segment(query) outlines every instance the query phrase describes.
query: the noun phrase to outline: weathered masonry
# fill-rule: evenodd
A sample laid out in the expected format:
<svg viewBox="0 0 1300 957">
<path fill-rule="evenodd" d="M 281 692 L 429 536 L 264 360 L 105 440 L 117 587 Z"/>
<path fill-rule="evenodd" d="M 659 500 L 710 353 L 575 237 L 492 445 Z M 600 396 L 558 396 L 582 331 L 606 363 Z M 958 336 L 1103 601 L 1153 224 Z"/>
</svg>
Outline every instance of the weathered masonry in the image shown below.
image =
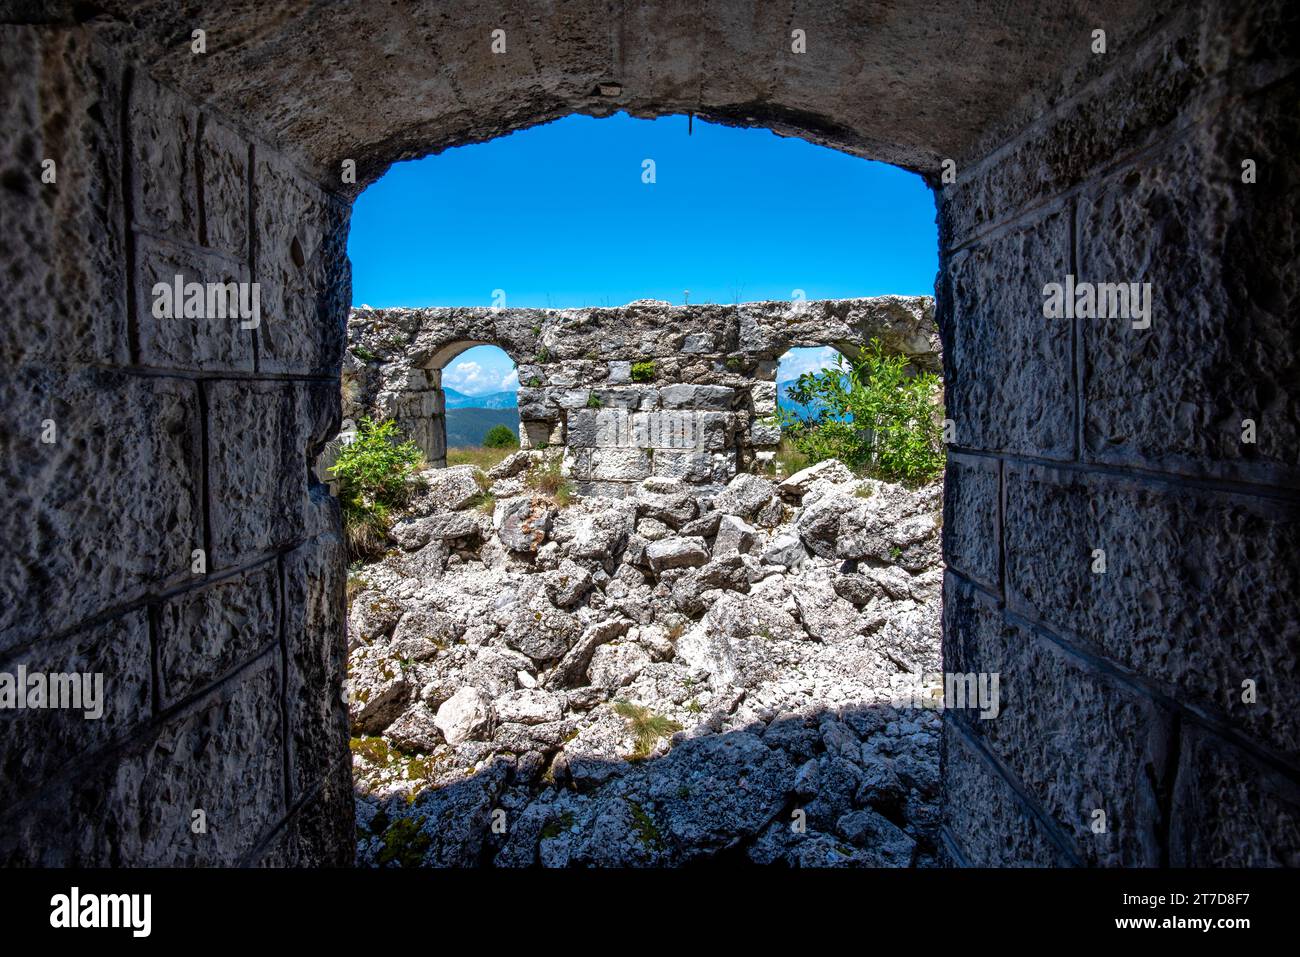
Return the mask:
<svg viewBox="0 0 1300 957">
<path fill-rule="evenodd" d="M 874 338 L 888 352 L 907 356 L 916 369 L 940 370 L 939 340 L 931 297 L 884 297 L 856 300 L 680 306 L 645 299 L 619 308 L 562 310 L 467 308 L 359 310 L 349 320 L 349 352 L 343 368 L 345 427 L 365 414 L 395 419 L 404 434 L 418 442 L 433 465 L 445 464 L 445 405 L 440 372 L 461 351 L 479 343 L 499 346 L 515 361 L 519 377 L 520 437 L 524 447 L 564 446 L 566 470 L 581 493 L 617 496 L 649 475 L 677 478 L 702 486 L 725 484 L 731 476 L 771 455 L 781 435 L 776 419 L 776 374 L 779 357 L 794 346 L 831 345 L 852 357 Z"/>
<path fill-rule="evenodd" d="M 103 0 L 97 4 L 6 4 L 0 14 L 4 141 L 0 149 L 0 305 L 0 669 L 103 672 L 109 701 L 101 721 L 56 711 L 0 711 L 0 861 L 105 864 L 348 863 L 352 815 L 342 683 L 344 563 L 336 505 L 311 477 L 312 460 L 337 429 L 349 277 L 345 249 L 350 199 L 394 161 L 490 137 L 570 113 L 685 114 L 778 131 L 917 171 L 935 188 L 941 238 L 936 297 L 948 413 L 957 425 L 946 474 L 946 668 L 1001 673 L 1002 710 L 994 722 L 946 714 L 944 834 L 954 861 L 975 864 L 1295 864 L 1300 862 L 1300 614 L 1300 436 L 1295 219 L 1300 198 L 1300 8 L 1290 0 L 1007 3 L 994 10 L 933 0 L 780 5 L 751 0 L 600 2 L 189 5 Z M 154 319 L 148 291 L 179 273 L 199 281 L 256 280 L 262 288 L 261 325 Z M 1151 282 L 1152 324 L 1043 317 L 1043 287 L 1072 275 L 1087 282 Z M 206 811 L 207 834 L 191 832 L 194 810 Z M 805 31 L 806 53 L 792 51 L 791 29 Z M 793 200 L 788 229 L 809 228 Z"/>
</svg>

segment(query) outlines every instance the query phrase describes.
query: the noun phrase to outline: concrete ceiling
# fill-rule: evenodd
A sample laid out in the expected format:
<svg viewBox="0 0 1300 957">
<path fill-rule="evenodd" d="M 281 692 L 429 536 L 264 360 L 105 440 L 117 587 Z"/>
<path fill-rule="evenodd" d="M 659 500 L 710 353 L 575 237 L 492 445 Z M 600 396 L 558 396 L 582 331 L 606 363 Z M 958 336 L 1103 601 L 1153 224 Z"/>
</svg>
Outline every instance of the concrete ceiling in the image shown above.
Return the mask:
<svg viewBox="0 0 1300 957">
<path fill-rule="evenodd" d="M 730 0 L 512 0 L 502 3 L 353 0 L 239 0 L 213 4 L 175 0 L 102 0 L 98 3 L 10 4 L 7 18 L 86 21 L 134 60 L 244 128 L 279 145 L 337 190 L 340 161 L 357 160 L 361 185 L 381 174 L 388 164 L 576 112 L 601 115 L 622 109 L 641 116 L 688 112 L 724 122 L 767 127 L 935 176 L 942 159 L 975 157 L 1010 129 L 1083 83 L 1102 60 L 1089 51 L 1092 29 L 1107 30 L 1108 57 L 1118 56 L 1161 16 L 1170 3 L 1052 0 L 848 0 L 841 2 Z M 206 31 L 208 53 L 190 53 L 191 30 Z M 806 31 L 807 53 L 791 53 L 793 29 Z M 506 53 L 491 52 L 495 29 L 506 30 Z"/>
</svg>

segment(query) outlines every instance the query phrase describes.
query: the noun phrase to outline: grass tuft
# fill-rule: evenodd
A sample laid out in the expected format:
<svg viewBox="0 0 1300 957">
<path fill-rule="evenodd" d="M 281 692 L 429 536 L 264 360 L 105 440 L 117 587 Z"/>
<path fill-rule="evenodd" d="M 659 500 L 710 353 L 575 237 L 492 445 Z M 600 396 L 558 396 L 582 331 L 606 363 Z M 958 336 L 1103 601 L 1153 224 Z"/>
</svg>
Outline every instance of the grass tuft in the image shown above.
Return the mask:
<svg viewBox="0 0 1300 957">
<path fill-rule="evenodd" d="M 624 700 L 617 700 L 614 704 L 614 711 L 626 720 L 634 738 L 634 750 L 631 756 L 631 760 L 640 760 L 649 756 L 658 740 L 682 729 L 680 724 L 664 716 L 655 714 L 647 707 Z"/>
</svg>

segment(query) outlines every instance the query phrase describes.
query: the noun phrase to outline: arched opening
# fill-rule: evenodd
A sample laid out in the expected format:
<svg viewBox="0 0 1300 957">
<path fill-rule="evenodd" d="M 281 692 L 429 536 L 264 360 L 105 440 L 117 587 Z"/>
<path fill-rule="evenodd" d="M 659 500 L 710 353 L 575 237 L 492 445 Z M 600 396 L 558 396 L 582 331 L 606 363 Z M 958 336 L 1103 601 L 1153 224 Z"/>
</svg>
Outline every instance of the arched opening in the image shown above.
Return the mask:
<svg viewBox="0 0 1300 957">
<path fill-rule="evenodd" d="M 939 657 L 937 492 L 922 497 L 900 488 L 865 505 L 877 484 L 818 454 L 821 504 L 890 527 L 908 520 L 912 536 L 837 558 L 832 527 L 802 531 L 805 486 L 781 483 L 779 392 L 830 363 L 836 342 L 854 356 L 873 338 L 919 362 L 937 363 L 929 286 L 937 254 L 928 190 L 915 176 L 802 143 L 679 117 L 648 121 L 623 117 L 601 120 L 577 117 L 396 168 L 357 200 L 352 235 L 356 308 L 349 322 L 349 363 L 359 360 L 381 387 L 369 393 L 447 474 L 423 474 L 431 488 L 397 519 L 389 552 L 354 569 L 349 690 L 362 863 L 385 863 L 392 840 L 438 795 L 483 777 L 487 757 L 528 750 L 531 770 L 500 800 L 546 814 L 555 784 L 572 783 L 586 764 L 670 776 L 673 730 L 691 730 L 726 747 L 796 709 L 829 721 L 836 702 L 854 700 L 837 724 L 858 737 L 892 713 L 889 678 L 905 662 L 932 669 Z M 939 841 L 924 812 L 938 796 L 923 784 L 910 811 L 896 794 L 857 811 L 896 844 L 887 863 L 934 863 Z M 520 455 L 503 471 L 480 449 L 484 418 L 523 417 Z M 795 656 L 822 686 L 804 699 L 793 694 L 768 665 Z M 937 721 L 920 722 L 913 762 L 937 775 Z M 801 230 L 777 234 L 764 227 L 789 214 L 789 190 L 798 188 Z M 540 852 L 527 834 L 489 853 L 503 862 Z M 593 246 L 582 222 L 637 222 Z M 662 863 L 714 853 L 706 844 L 663 852 Z M 548 237 L 544 244 L 491 243 L 502 234 Z M 568 812 L 579 818 L 596 811 L 603 789 Z M 882 864 L 881 848 L 862 846 L 854 862 Z M 857 656 L 873 665 L 856 678 L 846 664 Z M 789 864 L 800 851 L 783 845 L 771 853 Z M 813 827 L 830 840 L 836 824 L 818 818 Z M 456 423 L 458 414 L 481 421 L 473 434 Z M 893 659 L 874 649 L 886 635 Z M 647 803 L 647 821 L 665 810 Z"/>
<path fill-rule="evenodd" d="M 810 457 L 796 446 L 792 433 L 815 422 L 825 405 L 814 397 L 800 397 L 799 383 L 803 376 L 814 376 L 836 367 L 845 356 L 831 345 L 821 346 L 794 346 L 780 356 L 775 373 L 775 404 L 782 434 L 778 448 L 769 454 L 775 476 L 784 478 L 808 466 L 811 461 Z"/>
<path fill-rule="evenodd" d="M 490 469 L 511 450 L 519 447 L 518 370 L 513 360 L 499 347 L 488 345 L 471 346 L 450 360 L 441 369 L 441 386 L 443 397 L 446 461 L 448 465 L 468 464 Z"/>
</svg>

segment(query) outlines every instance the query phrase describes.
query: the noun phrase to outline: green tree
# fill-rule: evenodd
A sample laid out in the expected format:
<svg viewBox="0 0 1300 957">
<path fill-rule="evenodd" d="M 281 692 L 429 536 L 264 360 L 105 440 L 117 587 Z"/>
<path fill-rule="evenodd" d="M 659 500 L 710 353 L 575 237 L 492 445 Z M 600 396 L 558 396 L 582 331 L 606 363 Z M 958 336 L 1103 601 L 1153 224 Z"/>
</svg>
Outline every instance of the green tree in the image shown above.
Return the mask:
<svg viewBox="0 0 1300 957">
<path fill-rule="evenodd" d="M 938 376 L 931 373 L 908 374 L 906 356 L 885 354 L 879 340 L 874 339 L 854 364 L 840 356 L 835 367 L 801 375 L 787 395 L 810 410 L 802 417 L 788 409 L 780 411 L 781 424 L 793 445 L 813 462 L 835 457 L 852 468 L 888 481 L 924 482 L 941 472 L 944 462 L 940 423 L 942 411 L 935 401 L 941 384 Z"/>
<path fill-rule="evenodd" d="M 342 448 L 336 461 L 330 470 L 337 480 L 346 538 L 353 557 L 372 557 L 383 549 L 392 521 L 392 511 L 407 503 L 411 490 L 407 480 L 423 462 L 423 454 L 414 442 L 403 440 L 395 422 L 390 420 L 377 423 L 368 418 L 362 418 L 354 441 Z"/>
<path fill-rule="evenodd" d="M 486 433 L 481 444 L 487 448 L 513 448 L 518 446 L 519 441 L 514 431 L 504 424 L 498 424 L 491 427 Z"/>
</svg>

